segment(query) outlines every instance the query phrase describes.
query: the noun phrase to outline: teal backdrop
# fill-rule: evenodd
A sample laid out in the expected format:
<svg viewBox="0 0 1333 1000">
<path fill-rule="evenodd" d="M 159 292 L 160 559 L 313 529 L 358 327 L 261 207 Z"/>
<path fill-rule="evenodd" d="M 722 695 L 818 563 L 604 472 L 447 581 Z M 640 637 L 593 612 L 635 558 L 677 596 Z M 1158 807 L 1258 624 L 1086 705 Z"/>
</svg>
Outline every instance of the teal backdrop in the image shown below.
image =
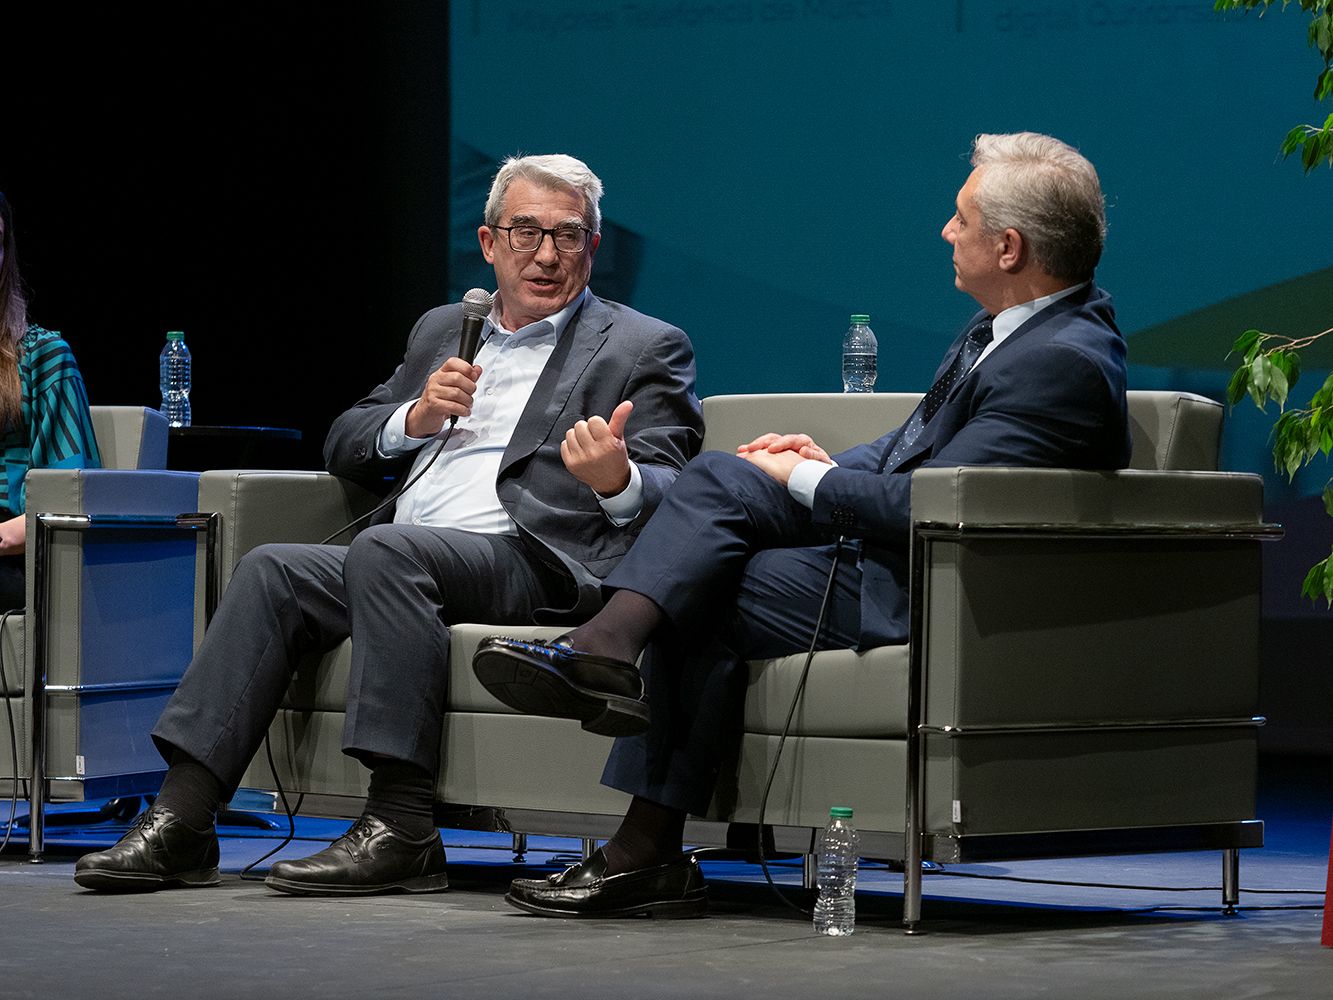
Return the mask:
<svg viewBox="0 0 1333 1000">
<path fill-rule="evenodd" d="M 974 305 L 953 287 L 949 250 L 938 236 L 966 173 L 970 139 L 977 132 L 1033 130 L 1051 133 L 1080 148 L 1099 168 L 1108 203 L 1109 239 L 1098 279 L 1115 297 L 1138 387 L 1176 386 L 1219 396 L 1225 384 L 1228 346 L 1244 328 L 1282 322 L 1281 332 L 1309 333 L 1333 324 L 1333 245 L 1327 225 L 1331 181 L 1326 171 L 1309 178 L 1275 152 L 1288 127 L 1319 114 L 1310 94 L 1321 63 L 1305 43 L 1303 14 L 1218 15 L 1207 1 L 787 0 L 508 0 L 468 0 L 451 5 L 451 298 L 489 279 L 476 254 L 475 227 L 496 161 L 515 152 L 571 151 L 604 179 L 605 242 L 592 287 L 683 326 L 697 345 L 700 393 L 838 389 L 840 339 L 851 312 L 869 312 L 881 347 L 879 389 L 924 390 L 943 350 Z M 1229 466 L 1266 472 L 1266 420 L 1239 407 L 1228 428 Z M 1265 290 L 1293 282 L 1280 313 Z M 1277 496 L 1292 490 L 1270 475 Z"/>
<path fill-rule="evenodd" d="M 571 151 L 605 179 L 604 233 L 593 288 L 683 326 L 697 345 L 700 393 L 838 389 L 840 340 L 851 312 L 869 312 L 881 344 L 879 388 L 924 390 L 940 354 L 974 306 L 953 288 L 949 249 L 940 239 L 976 132 L 1039 129 L 1076 144 L 1098 165 L 1108 199 L 1109 245 L 1098 278 L 1116 297 L 1137 387 L 1175 387 L 1220 397 L 1229 374 L 1228 345 L 1249 326 L 1300 336 L 1333 326 L 1332 170 L 1305 176 L 1276 152 L 1290 126 L 1327 117 L 1310 97 L 1321 62 L 1306 44 L 1306 16 L 1294 8 L 1263 17 L 1214 14 L 1210 0 L 775 0 L 290 0 L 282 4 L 147 1 L 113 5 L 9 4 L 3 23 L 9 89 L 0 136 L 0 187 L 12 201 L 33 318 L 71 341 L 94 402 L 158 404 L 156 359 L 166 330 L 183 329 L 195 357 L 193 411 L 197 424 L 265 424 L 302 430 L 303 467 L 321 466 L 320 444 L 333 417 L 394 370 L 411 324 L 424 310 L 491 281 L 475 243 L 485 192 L 499 159 L 517 152 Z M 1286 541 L 1266 548 L 1263 706 L 1266 747 L 1327 753 L 1333 742 L 1333 615 L 1297 598 L 1305 567 L 1328 554 L 1333 527 L 1316 496 L 1331 473 L 1323 459 L 1291 484 L 1272 474 L 1266 445 L 1272 421 L 1245 402 L 1226 420 L 1224 467 L 1265 473 L 1270 517 L 1289 526 Z M 1298 402 L 1333 368 L 1332 346 L 1309 354 Z"/>
</svg>

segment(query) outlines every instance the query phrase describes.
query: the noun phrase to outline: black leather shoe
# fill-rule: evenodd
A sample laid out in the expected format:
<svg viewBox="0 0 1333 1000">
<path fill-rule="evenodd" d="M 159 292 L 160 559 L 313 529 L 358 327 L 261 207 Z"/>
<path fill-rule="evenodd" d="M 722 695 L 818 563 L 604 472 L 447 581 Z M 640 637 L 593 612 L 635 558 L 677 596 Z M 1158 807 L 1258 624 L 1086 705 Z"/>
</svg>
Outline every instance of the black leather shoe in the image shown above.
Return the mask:
<svg viewBox="0 0 1333 1000">
<path fill-rule="evenodd" d="M 580 720 L 585 730 L 607 736 L 631 735 L 648 729 L 649 712 L 639 672 L 631 663 L 574 650 L 563 636 L 552 642 L 518 640 L 501 637 L 489 637 L 483 640 L 473 658 L 473 671 L 488 691 L 508 706 L 528 714 Z"/>
<path fill-rule="evenodd" d="M 605 876 L 607 862 L 600 848 L 587 861 L 544 879 L 517 879 L 512 882 L 506 901 L 521 909 L 544 916 L 613 918 L 643 915 L 668 918 L 701 917 L 707 910 L 707 888 L 698 865 L 692 856 L 683 855 L 676 861 L 613 876 Z"/>
<path fill-rule="evenodd" d="M 346 833 L 327 848 L 305 859 L 275 862 L 265 880 L 265 886 L 289 894 L 351 896 L 396 892 L 425 893 L 444 891 L 448 888 L 445 852 L 438 831 L 432 830 L 429 836 L 420 840 L 408 840 L 372 815 L 363 815 Z"/>
<path fill-rule="evenodd" d="M 215 829 L 197 830 L 188 826 L 169 809 L 155 805 L 139 816 L 117 844 L 108 850 L 85 855 L 76 862 L 74 880 L 82 887 L 100 891 L 139 892 L 178 887 L 205 887 L 219 885 L 219 846 Z"/>
</svg>

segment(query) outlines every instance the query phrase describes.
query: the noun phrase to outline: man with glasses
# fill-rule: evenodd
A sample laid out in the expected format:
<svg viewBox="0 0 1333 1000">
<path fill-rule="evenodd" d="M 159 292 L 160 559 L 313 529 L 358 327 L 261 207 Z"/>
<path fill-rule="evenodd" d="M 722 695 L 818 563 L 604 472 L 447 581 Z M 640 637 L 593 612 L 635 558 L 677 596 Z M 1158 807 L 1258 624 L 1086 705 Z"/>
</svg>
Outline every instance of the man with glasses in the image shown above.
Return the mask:
<svg viewBox="0 0 1333 1000">
<path fill-rule="evenodd" d="M 550 645 L 488 638 L 475 654 L 474 671 L 489 690 L 511 705 L 535 714 L 588 719 L 612 715 L 642 734 L 618 740 L 602 780 L 634 797 L 615 836 L 588 860 L 546 880 L 516 879 L 507 898 L 515 906 L 546 916 L 697 916 L 707 908 L 706 888 L 694 859 L 681 853 L 685 817 L 707 812 L 724 754 L 735 741 L 748 678 L 743 661 L 803 652 L 818 634 L 819 647 L 863 649 L 906 641 L 910 475 L 916 468 L 985 465 L 1110 469 L 1124 467 L 1130 454 L 1125 392 L 1125 350 L 1110 298 L 1093 280 L 1105 236 L 1104 202 L 1096 171 L 1077 151 L 1048 135 L 978 135 L 969 176 L 941 236 L 952 246 L 956 286 L 981 306 L 945 354 L 934 383 L 909 421 L 876 440 L 831 457 L 806 435 L 772 433 L 741 447 L 737 456 L 707 451 L 689 464 L 624 562 L 607 579 L 609 602 L 589 621 Z M 834 542 L 840 534 L 852 541 L 837 558 Z M 829 607 L 818 629 L 826 586 Z M 634 665 L 643 653 L 643 679 Z"/>
<path fill-rule="evenodd" d="M 302 656 L 353 638 L 343 751 L 370 768 L 369 795 L 363 814 L 341 839 L 309 858 L 274 864 L 266 884 L 291 894 L 334 895 L 440 891 L 447 887 L 444 850 L 431 814 L 444 708 L 450 625 L 464 620 L 530 624 L 540 614 L 583 619 L 601 605 L 601 581 L 621 557 L 703 438 L 691 343 L 680 329 L 593 295 L 587 285 L 600 235 L 601 181 L 578 159 L 556 154 L 508 159 L 494 179 L 478 234 L 482 253 L 494 270 L 498 290 L 474 361 L 459 358 L 463 305 L 433 308 L 413 328 L 403 361 L 389 379 L 335 421 L 324 447 L 328 469 L 383 493 L 388 479 L 407 483 L 385 519 L 355 536 L 349 545 L 265 545 L 241 560 L 201 646 L 152 733 L 170 768 L 157 801 L 115 847 L 80 858 L 74 880 L 93 890 L 138 890 L 213 885 L 219 882 L 215 810 L 232 793 L 261 743 Z"/>
</svg>

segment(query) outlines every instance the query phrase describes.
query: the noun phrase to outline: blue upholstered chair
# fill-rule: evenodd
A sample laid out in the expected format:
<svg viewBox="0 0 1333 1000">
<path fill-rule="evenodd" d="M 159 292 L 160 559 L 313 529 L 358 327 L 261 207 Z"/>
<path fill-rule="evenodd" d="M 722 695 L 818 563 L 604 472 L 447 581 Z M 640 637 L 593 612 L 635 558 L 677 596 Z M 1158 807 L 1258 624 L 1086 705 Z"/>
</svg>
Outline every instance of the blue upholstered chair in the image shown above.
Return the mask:
<svg viewBox="0 0 1333 1000">
<path fill-rule="evenodd" d="M 11 615 L 0 631 L 0 664 L 7 711 L 0 715 L 0 793 L 26 797 L 30 804 L 30 849 L 35 859 L 42 854 L 44 803 L 154 792 L 165 769 L 147 733 L 189 660 L 192 651 L 199 521 L 176 526 L 177 516 L 196 510 L 198 474 L 165 471 L 168 431 L 165 419 L 155 409 L 119 407 L 92 407 L 93 424 L 105 467 L 95 470 L 33 470 L 27 480 L 29 531 L 26 613 Z"/>
</svg>

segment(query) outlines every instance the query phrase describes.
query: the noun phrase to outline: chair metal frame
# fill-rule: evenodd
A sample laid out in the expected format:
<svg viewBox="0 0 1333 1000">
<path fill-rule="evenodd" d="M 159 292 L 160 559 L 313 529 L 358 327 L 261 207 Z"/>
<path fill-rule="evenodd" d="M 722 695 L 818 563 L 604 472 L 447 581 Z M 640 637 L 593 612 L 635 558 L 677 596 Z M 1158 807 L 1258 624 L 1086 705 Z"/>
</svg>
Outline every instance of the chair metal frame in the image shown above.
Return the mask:
<svg viewBox="0 0 1333 1000">
<path fill-rule="evenodd" d="M 1263 823 L 1253 820 L 1217 824 L 1036 834 L 930 836 L 924 828 L 924 741 L 930 737 L 950 739 L 1001 733 L 1056 733 L 1154 729 L 1247 728 L 1261 726 L 1265 720 L 1257 716 L 1222 719 L 1158 719 L 1122 723 L 1038 724 L 974 727 L 930 726 L 923 724 L 927 668 L 924 641 L 928 554 L 933 543 L 990 538 L 1060 541 L 1173 539 L 1183 541 L 1272 541 L 1283 537 L 1282 526 L 1269 524 L 997 524 L 976 525 L 914 521 L 911 538 L 909 674 L 908 682 L 904 856 L 904 931 L 917 934 L 921 913 L 923 860 L 961 862 L 1147 851 L 1223 849 L 1223 910 L 1234 913 L 1239 891 L 1239 848 L 1263 846 Z"/>
<path fill-rule="evenodd" d="M 83 781 L 83 775 L 50 777 L 46 772 L 48 699 L 52 696 L 173 689 L 178 685 L 178 680 L 138 681 L 96 684 L 52 685 L 47 683 L 48 653 L 47 632 L 49 628 L 52 536 L 65 530 L 82 533 L 129 529 L 179 533 L 184 532 L 204 532 L 206 616 L 210 618 L 219 596 L 217 548 L 221 515 L 216 513 L 184 513 L 177 515 L 126 515 L 39 513 L 34 516 L 34 606 L 32 620 L 33 665 L 29 690 L 32 708 L 31 753 L 28 794 L 29 816 L 29 862 L 41 864 L 45 847 L 45 813 L 50 781 Z"/>
</svg>

